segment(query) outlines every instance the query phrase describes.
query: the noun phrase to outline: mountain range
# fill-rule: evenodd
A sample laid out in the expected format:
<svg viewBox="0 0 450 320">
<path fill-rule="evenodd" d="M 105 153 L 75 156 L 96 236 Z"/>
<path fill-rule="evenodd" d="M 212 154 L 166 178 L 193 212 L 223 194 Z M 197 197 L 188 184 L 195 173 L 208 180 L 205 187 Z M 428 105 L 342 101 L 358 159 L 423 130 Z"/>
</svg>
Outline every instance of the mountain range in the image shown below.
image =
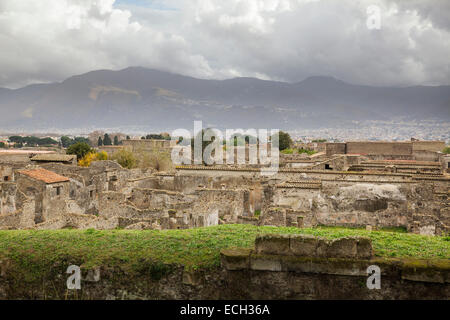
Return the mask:
<svg viewBox="0 0 450 320">
<path fill-rule="evenodd" d="M 61 82 L 44 84 L 35 84 L 17 89 L 0 88 L 0 128 L 8 130 L 31 130 L 85 128 L 140 128 L 156 132 L 182 128 L 193 129 L 193 120 L 202 120 L 205 126 L 221 128 L 276 128 L 290 130 L 301 128 L 345 127 L 354 126 L 364 120 L 427 120 L 450 121 L 450 86 L 376 87 L 352 84 L 330 77 L 311 77 L 296 83 L 269 81 L 252 78 L 237 78 L 225 80 L 207 80 L 139 67 L 130 67 L 119 71 L 99 70 L 71 77 Z"/>
</svg>

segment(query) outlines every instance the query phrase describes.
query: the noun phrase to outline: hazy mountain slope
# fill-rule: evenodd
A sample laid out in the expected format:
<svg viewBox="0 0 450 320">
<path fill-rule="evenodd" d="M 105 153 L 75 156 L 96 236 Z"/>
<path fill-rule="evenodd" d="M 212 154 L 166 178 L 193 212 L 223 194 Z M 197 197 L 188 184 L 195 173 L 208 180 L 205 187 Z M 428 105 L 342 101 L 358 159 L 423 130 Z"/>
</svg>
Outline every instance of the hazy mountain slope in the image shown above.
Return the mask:
<svg viewBox="0 0 450 320">
<path fill-rule="evenodd" d="M 392 117 L 410 119 L 435 119 L 450 120 L 450 86 L 429 87 L 385 88 L 354 85 L 329 77 L 312 77 L 295 84 L 247 78 L 240 78 L 225 80 L 206 80 L 137 67 L 117 71 L 101 70 L 71 77 L 60 83 L 33 85 L 16 90 L 0 89 L 0 127 L 5 129 L 18 128 L 40 129 L 49 128 L 85 128 L 131 126 L 147 127 L 153 129 L 192 128 L 192 120 L 203 120 L 205 125 L 234 128 L 241 127 L 262 127 L 292 129 L 350 125 L 353 120 L 386 120 Z"/>
</svg>

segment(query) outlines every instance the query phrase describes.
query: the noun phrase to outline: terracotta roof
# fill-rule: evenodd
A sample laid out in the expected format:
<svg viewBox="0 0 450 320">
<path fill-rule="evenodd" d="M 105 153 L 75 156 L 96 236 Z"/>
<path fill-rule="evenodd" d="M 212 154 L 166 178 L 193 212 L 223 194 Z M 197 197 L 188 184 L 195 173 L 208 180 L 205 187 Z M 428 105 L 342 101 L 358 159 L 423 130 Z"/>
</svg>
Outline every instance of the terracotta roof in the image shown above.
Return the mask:
<svg viewBox="0 0 450 320">
<path fill-rule="evenodd" d="M 73 161 L 74 157 L 76 157 L 75 155 L 55 154 L 40 154 L 31 158 L 32 161 L 40 161 L 59 162 L 66 162 Z"/>
<path fill-rule="evenodd" d="M 23 174 L 34 179 L 41 181 L 47 184 L 70 181 L 69 180 L 69 178 L 60 175 L 54 172 L 46 170 L 47 169 L 34 169 L 32 170 L 22 170 L 18 173 Z"/>
</svg>

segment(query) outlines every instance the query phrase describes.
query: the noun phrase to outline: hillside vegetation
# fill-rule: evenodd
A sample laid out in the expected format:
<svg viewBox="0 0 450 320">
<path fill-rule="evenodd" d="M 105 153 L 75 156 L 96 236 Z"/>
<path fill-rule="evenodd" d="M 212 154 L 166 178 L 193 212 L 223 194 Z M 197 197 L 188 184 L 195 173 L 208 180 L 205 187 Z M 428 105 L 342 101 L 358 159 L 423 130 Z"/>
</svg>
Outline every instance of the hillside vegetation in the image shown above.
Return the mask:
<svg viewBox="0 0 450 320">
<path fill-rule="evenodd" d="M 122 269 L 139 272 L 140 266 L 144 261 L 163 265 L 172 265 L 183 266 L 188 269 L 213 268 L 220 265 L 220 250 L 225 248 L 240 247 L 252 248 L 256 235 L 269 233 L 288 234 L 310 234 L 332 239 L 347 236 L 365 236 L 371 238 L 376 256 L 383 257 L 430 259 L 450 259 L 450 244 L 449 237 L 432 237 L 393 231 L 368 231 L 361 229 L 351 229 L 332 227 L 325 227 L 301 229 L 284 227 L 259 227 L 248 225 L 218 225 L 220 226 L 180 230 L 147 231 L 129 230 L 70 230 L 72 229 L 35 231 L 29 230 L 18 230 L 0 231 L 0 260 L 9 259 L 23 272 L 40 277 L 46 274 L 52 266 L 66 263 L 79 265 L 89 268 L 97 266 L 118 266 Z"/>
</svg>

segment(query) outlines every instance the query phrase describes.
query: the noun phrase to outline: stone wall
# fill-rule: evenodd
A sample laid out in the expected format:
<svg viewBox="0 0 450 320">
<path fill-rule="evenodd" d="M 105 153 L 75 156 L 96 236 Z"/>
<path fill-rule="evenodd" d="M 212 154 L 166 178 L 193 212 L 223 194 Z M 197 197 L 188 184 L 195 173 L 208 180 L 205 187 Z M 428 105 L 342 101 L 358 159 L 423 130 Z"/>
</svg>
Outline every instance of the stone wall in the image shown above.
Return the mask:
<svg viewBox="0 0 450 320">
<path fill-rule="evenodd" d="M 414 160 L 421 161 L 429 161 L 438 162 L 439 160 L 439 152 L 424 150 L 413 150 L 413 154 Z"/>
<path fill-rule="evenodd" d="M 371 156 L 375 160 L 386 158 L 387 159 L 412 159 L 428 161 L 430 159 L 434 159 L 433 153 L 440 152 L 445 148 L 445 142 L 441 141 L 423 141 L 401 142 L 373 141 L 351 141 L 344 143 L 326 143 L 326 155 L 329 157 L 336 154 L 358 154 Z"/>
<path fill-rule="evenodd" d="M 365 141 L 363 142 L 346 142 L 346 154 L 363 154 L 371 155 L 369 154 L 382 155 L 412 155 L 412 142 L 376 142 Z"/>
<path fill-rule="evenodd" d="M 347 152 L 347 147 L 345 143 L 326 143 L 326 148 L 325 146 L 326 152 L 326 156 L 329 157 L 330 157 L 336 154 L 346 154 Z"/>
<path fill-rule="evenodd" d="M 255 249 L 228 249 L 221 252 L 222 265 L 230 277 L 227 282 L 228 285 L 239 285 L 241 297 L 248 299 L 267 299 L 272 296 L 278 299 L 438 299 L 448 299 L 450 295 L 450 264 L 446 261 L 405 260 L 377 258 L 373 256 L 371 240 L 366 238 L 343 238 L 330 240 L 304 235 L 268 235 L 258 237 L 255 242 Z M 367 289 L 368 266 L 379 266 L 381 273 L 381 288 L 377 290 Z"/>
<path fill-rule="evenodd" d="M 17 208 L 16 204 L 17 184 L 10 182 L 3 182 L 1 183 L 0 184 L 0 215 L 3 214 L 7 214 L 15 212 Z"/>
<path fill-rule="evenodd" d="M 445 142 L 443 141 L 412 141 L 412 147 L 413 151 L 422 151 L 441 152 L 445 147 Z"/>
<path fill-rule="evenodd" d="M 2 182 L 6 182 L 13 181 L 14 179 L 14 174 L 13 167 L 8 165 L 1 165 L 0 163 L 0 183 Z"/>
<path fill-rule="evenodd" d="M 145 151 L 150 152 L 158 151 L 170 153 L 171 151 L 171 141 L 169 140 L 142 139 L 132 139 L 130 140 L 122 140 L 123 146 L 127 149 L 133 152 Z"/>
<path fill-rule="evenodd" d="M 289 209 L 297 216 L 302 216 L 304 227 L 312 227 L 318 225 L 358 227 L 371 226 L 375 228 L 392 227 L 401 227 L 417 233 L 428 234 L 444 234 L 450 231 L 450 217 L 448 211 L 448 192 L 443 185 L 441 193 L 437 189 L 437 183 L 423 182 L 419 184 L 413 183 L 350 183 L 343 181 L 322 181 L 320 186 L 305 181 L 294 184 L 283 184 L 273 188 L 272 197 L 268 202 L 269 206 L 263 209 L 260 223 L 264 225 L 295 225 L 290 222 L 288 216 Z"/>
</svg>

